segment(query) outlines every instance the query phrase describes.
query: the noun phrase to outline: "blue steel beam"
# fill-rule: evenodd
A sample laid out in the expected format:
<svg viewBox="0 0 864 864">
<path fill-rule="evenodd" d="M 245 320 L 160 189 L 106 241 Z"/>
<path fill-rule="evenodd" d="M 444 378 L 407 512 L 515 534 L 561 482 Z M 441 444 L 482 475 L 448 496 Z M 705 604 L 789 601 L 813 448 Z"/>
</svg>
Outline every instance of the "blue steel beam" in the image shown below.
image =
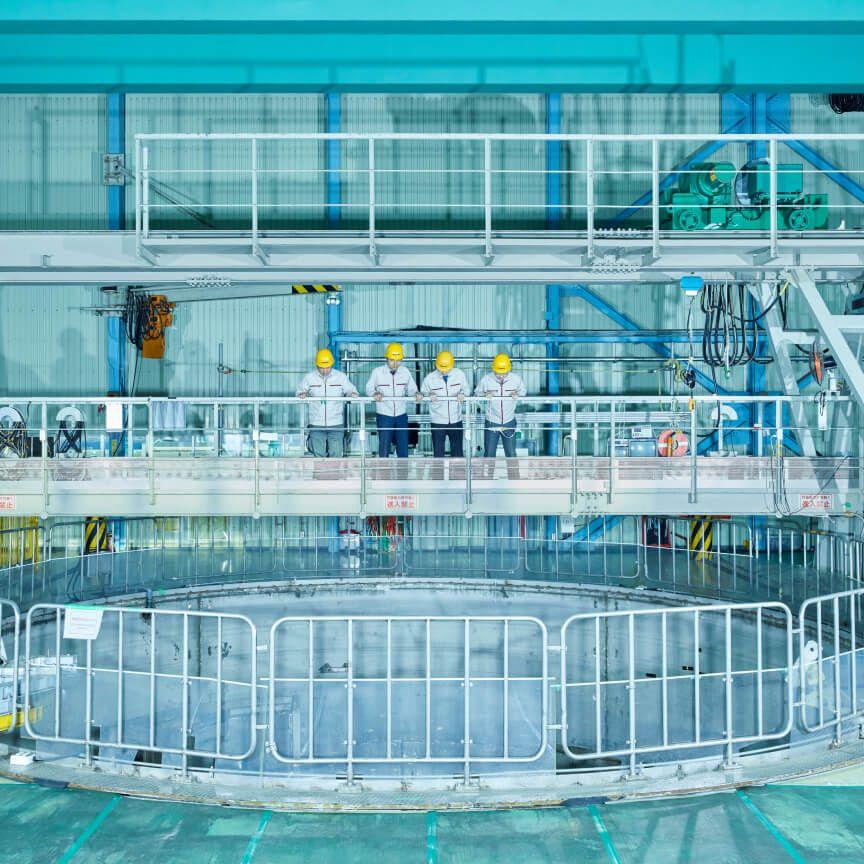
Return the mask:
<svg viewBox="0 0 864 864">
<path fill-rule="evenodd" d="M 634 325 L 631 329 L 613 330 L 469 330 L 447 329 L 397 330 L 382 332 L 360 331 L 342 331 L 332 337 L 335 344 L 385 344 L 392 341 L 405 341 L 420 344 L 440 343 L 517 344 L 546 344 L 550 342 L 573 344 L 601 344 L 612 343 L 645 344 L 656 346 L 689 343 L 688 331 L 682 329 L 666 330 L 633 329 Z M 760 332 L 759 341 L 766 339 L 764 333 Z M 717 393 L 726 393 L 718 388 Z"/>
<path fill-rule="evenodd" d="M 552 229 L 560 227 L 561 215 L 561 142 L 551 141 L 546 144 L 546 188 L 545 195 L 547 228 Z M 553 331 L 561 330 L 561 286 L 557 284 L 548 284 L 545 290 L 545 317 L 547 329 Z M 561 95 L 557 93 L 549 93 L 546 100 L 546 130 L 548 134 L 561 134 Z M 547 392 L 551 395 L 558 395 L 560 391 L 560 366 L 552 362 L 547 368 L 546 374 Z M 558 429 L 548 431 L 546 438 L 547 452 L 551 455 L 558 455 L 561 437 Z M 555 360 L 560 356 L 560 343 L 550 341 L 546 343 L 546 357 Z"/>
<path fill-rule="evenodd" d="M 545 195 L 547 228 L 556 229 L 560 227 L 561 217 L 561 164 L 562 146 L 560 141 L 548 141 L 546 147 L 546 188 Z M 547 330 L 557 330 L 561 329 L 561 284 L 547 284 L 545 290 L 545 317 Z M 549 93 L 546 99 L 546 130 L 548 134 L 560 134 L 562 130 L 561 117 L 561 94 Z M 560 364 L 552 362 L 548 365 L 546 372 L 547 392 L 551 395 L 560 395 Z M 546 432 L 546 453 L 555 456 L 559 455 L 561 447 L 561 432 L 556 424 Z M 548 515 L 545 520 L 545 537 L 550 540 L 555 539 L 558 519 Z M 560 343 L 548 342 L 546 348 L 547 359 L 557 360 L 560 356 Z"/>
<path fill-rule="evenodd" d="M 145 4 L 125 4 L 100 0 L 30 0 L 26 3 L 5 3 L 0 11 L 0 89 L 22 92 L 102 92 L 121 85 L 128 91 L 209 92 L 289 91 L 468 92 L 694 92 L 753 91 L 820 92 L 854 90 L 860 86 L 860 44 L 864 26 L 863 4 L 842 0 L 822 4 L 804 0 L 737 0 L 697 6 L 687 0 L 648 4 L 641 0 L 618 0 L 613 10 L 605 3 L 562 4 L 559 0 L 462 2 L 453 0 L 424 4 L 385 0 L 360 8 L 355 2 L 297 3 L 269 0 L 244 5 L 228 0 L 152 0 Z"/>
</svg>

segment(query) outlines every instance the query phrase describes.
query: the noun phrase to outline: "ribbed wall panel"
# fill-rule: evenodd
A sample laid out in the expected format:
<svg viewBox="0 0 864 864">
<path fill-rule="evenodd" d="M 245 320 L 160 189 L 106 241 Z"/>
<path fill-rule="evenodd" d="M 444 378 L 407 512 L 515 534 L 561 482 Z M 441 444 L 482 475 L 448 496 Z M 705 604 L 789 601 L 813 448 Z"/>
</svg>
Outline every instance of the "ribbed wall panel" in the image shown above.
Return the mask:
<svg viewBox="0 0 864 864">
<path fill-rule="evenodd" d="M 151 228 L 249 228 L 251 217 L 251 146 L 249 142 L 213 141 L 151 142 L 149 156 L 152 184 Z M 128 95 L 126 105 L 127 151 L 134 166 L 136 133 L 233 133 L 324 132 L 324 99 L 316 94 L 164 95 Z M 260 229 L 323 225 L 325 210 L 324 145 L 316 142 L 258 142 Z M 127 199 L 127 219 L 134 219 L 134 196 L 131 189 Z"/>
<path fill-rule="evenodd" d="M 143 360 L 136 392 L 152 395 L 240 396 L 253 394 L 272 395 L 293 395 L 296 383 L 309 366 L 316 347 L 323 343 L 325 322 L 323 297 L 276 296 L 250 299 L 177 304 L 173 325 L 167 332 L 165 361 Z M 223 363 L 234 371 L 229 375 L 218 372 L 220 342 L 223 346 Z"/>
<path fill-rule="evenodd" d="M 86 308 L 105 303 L 98 288 L 0 285 L 0 393 L 7 395 L 57 396 L 70 394 L 83 395 L 103 395 L 107 389 L 107 327 L 105 318 L 99 318 Z"/>
<path fill-rule="evenodd" d="M 0 230 L 93 230 L 106 228 L 107 196 L 102 181 L 102 158 L 106 148 L 105 97 L 98 95 L 0 95 Z"/>
<path fill-rule="evenodd" d="M 484 147 L 482 142 L 401 141 L 397 142 L 376 142 L 374 160 L 376 175 L 376 218 L 378 227 L 426 228 L 436 226 L 478 229 L 483 225 L 484 179 Z M 343 132 L 439 133 L 536 133 L 545 131 L 545 99 L 540 95 L 349 95 L 343 97 Z M 517 228 L 543 218 L 545 148 L 542 143 L 496 142 L 491 153 L 493 221 L 498 228 Z M 369 199 L 368 152 L 366 142 L 344 144 L 343 196 L 349 206 L 344 214 L 353 226 L 362 227 L 368 224 L 365 209 Z"/>
<path fill-rule="evenodd" d="M 346 297 L 343 326 L 348 331 L 375 331 L 419 327 L 475 330 L 506 329 L 528 329 L 539 330 L 544 328 L 544 285 L 436 285 L 410 286 L 382 284 L 349 288 Z M 476 368 L 486 373 L 489 359 L 499 350 L 506 350 L 513 355 L 514 365 L 525 377 L 529 388 L 536 392 L 540 386 L 542 366 L 536 363 L 519 364 L 520 357 L 544 357 L 543 346 L 517 345 L 476 345 L 466 339 L 465 343 L 419 346 L 405 346 L 408 355 L 425 357 L 430 361 L 420 368 L 428 370 L 437 351 L 445 347 L 461 358 L 466 369 L 474 366 L 473 359 L 477 359 Z M 358 357 L 369 358 L 353 365 L 366 374 L 371 366 L 382 362 L 383 346 L 358 345 L 352 349 Z"/>
<path fill-rule="evenodd" d="M 843 225 L 848 229 L 859 229 L 864 227 L 864 203 L 818 171 L 815 167 L 782 143 L 778 148 L 778 160 L 803 165 L 805 172 L 804 193 L 824 193 L 828 195 L 829 213 L 829 228 Z M 803 133 L 864 133 L 864 113 L 835 114 L 828 105 L 824 95 L 797 95 L 791 97 L 791 110 L 792 130 Z M 805 142 L 808 146 L 841 170 L 860 187 L 864 187 L 864 148 L 860 142 L 850 143 L 835 141 Z"/>
</svg>

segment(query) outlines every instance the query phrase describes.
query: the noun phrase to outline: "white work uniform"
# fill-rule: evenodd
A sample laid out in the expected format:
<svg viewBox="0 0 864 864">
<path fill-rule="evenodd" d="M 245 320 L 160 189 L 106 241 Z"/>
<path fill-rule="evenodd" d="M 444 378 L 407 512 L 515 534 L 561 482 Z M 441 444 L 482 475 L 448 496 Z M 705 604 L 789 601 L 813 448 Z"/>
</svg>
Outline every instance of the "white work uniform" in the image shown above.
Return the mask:
<svg viewBox="0 0 864 864">
<path fill-rule="evenodd" d="M 374 369 L 367 382 L 365 390 L 367 396 L 373 397 L 377 392 L 382 394 L 382 400 L 376 403 L 376 414 L 392 417 L 397 417 L 407 413 L 407 402 L 406 397 L 412 397 L 419 391 L 411 373 L 403 366 L 398 367 L 393 373 L 386 364 Z"/>
<path fill-rule="evenodd" d="M 344 419 L 344 403 L 324 401 L 329 398 L 358 395 L 357 389 L 343 372 L 333 368 L 325 378 L 316 368 L 301 379 L 295 394 L 307 393 L 308 425 L 315 427 L 342 427 Z"/>
<path fill-rule="evenodd" d="M 450 425 L 458 423 L 462 420 L 462 404 L 455 399 L 459 394 L 466 396 L 470 393 L 465 375 L 459 368 L 454 368 L 445 376 L 438 369 L 434 370 L 424 378 L 420 390 L 421 394 L 426 397 L 436 396 L 438 401 L 430 401 L 429 406 L 430 419 L 432 423 Z"/>
<path fill-rule="evenodd" d="M 486 374 L 480 381 L 475 390 L 475 396 L 489 397 L 486 406 L 486 420 L 489 425 L 501 426 L 515 420 L 516 402 L 514 396 L 520 397 L 525 396 L 527 391 L 524 383 L 520 376 L 510 371 L 501 382 L 493 373 Z"/>
</svg>

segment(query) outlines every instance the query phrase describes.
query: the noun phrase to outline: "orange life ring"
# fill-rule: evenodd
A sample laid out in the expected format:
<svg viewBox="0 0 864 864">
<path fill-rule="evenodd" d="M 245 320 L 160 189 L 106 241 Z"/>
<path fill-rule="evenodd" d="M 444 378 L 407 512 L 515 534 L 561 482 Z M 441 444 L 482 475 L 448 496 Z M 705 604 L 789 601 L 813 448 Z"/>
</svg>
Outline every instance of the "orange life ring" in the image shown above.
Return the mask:
<svg viewBox="0 0 864 864">
<path fill-rule="evenodd" d="M 688 437 L 681 430 L 667 429 L 660 433 L 658 437 L 658 452 L 659 456 L 669 457 L 676 456 L 683 456 L 687 454 L 689 447 Z"/>
</svg>

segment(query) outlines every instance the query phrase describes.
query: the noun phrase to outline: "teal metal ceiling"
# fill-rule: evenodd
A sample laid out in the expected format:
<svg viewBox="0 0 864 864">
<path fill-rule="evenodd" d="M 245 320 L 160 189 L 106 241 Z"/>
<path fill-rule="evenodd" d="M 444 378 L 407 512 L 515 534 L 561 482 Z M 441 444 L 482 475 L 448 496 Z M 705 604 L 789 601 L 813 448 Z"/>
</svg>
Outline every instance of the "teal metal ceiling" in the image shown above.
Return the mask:
<svg viewBox="0 0 864 864">
<path fill-rule="evenodd" d="M 859 89 L 864 70 L 860 47 L 864 24 L 864 5 L 854 0 L 834 0 L 828 3 L 731 0 L 717 5 L 669 0 L 663 3 L 628 0 L 563 4 L 558 0 L 475 2 L 444 0 L 429 4 L 382 1 L 367 6 L 338 0 L 327 2 L 199 2 L 156 0 L 135 5 L 97 0 L 33 0 L 27 3 L 5 3 L 0 11 L 0 91 L 274 91 L 546 91 L 594 92 L 759 90 L 798 92 Z"/>
</svg>

